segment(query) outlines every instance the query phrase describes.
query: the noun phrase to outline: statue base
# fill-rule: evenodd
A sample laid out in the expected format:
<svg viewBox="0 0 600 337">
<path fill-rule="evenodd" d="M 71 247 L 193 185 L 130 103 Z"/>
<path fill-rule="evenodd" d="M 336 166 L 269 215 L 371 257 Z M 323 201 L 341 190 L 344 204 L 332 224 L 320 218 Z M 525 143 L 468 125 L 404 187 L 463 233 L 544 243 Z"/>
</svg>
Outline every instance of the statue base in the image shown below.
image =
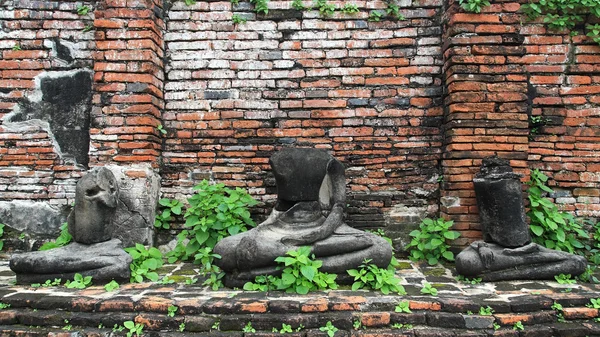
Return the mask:
<svg viewBox="0 0 600 337">
<path fill-rule="evenodd" d="M 124 251 L 120 240 L 113 239 L 109 241 L 88 245 L 75 242 L 65 246 L 45 251 L 39 251 L 16 254 L 11 257 L 9 266 L 17 275 L 17 284 L 43 283 L 47 280 L 61 279 L 62 281 L 73 280 L 75 274 L 79 273 L 83 276 L 92 276 L 92 282 L 103 284 L 114 280 L 118 282 L 128 282 L 130 277 L 130 264 L 132 260 L 131 256 Z"/>
<path fill-rule="evenodd" d="M 484 281 L 490 281 L 551 279 L 560 274 L 569 274 L 574 277 L 584 272 L 587 265 L 585 257 L 546 248 L 534 243 L 530 243 L 524 246 L 516 248 L 506 248 L 497 244 L 480 241 L 476 241 L 456 256 L 456 269 L 459 274 L 471 278 L 480 278 Z"/>
</svg>

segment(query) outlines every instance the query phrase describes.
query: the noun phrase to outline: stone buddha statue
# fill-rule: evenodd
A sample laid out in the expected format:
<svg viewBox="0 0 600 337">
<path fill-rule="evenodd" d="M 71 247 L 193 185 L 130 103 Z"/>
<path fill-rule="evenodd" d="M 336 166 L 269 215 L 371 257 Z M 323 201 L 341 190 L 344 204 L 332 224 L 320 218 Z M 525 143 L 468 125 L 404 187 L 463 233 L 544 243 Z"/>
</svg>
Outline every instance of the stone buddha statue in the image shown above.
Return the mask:
<svg viewBox="0 0 600 337">
<path fill-rule="evenodd" d="M 343 218 L 346 201 L 344 167 L 340 162 L 326 152 L 318 149 L 293 148 L 282 150 L 271 157 L 270 162 L 277 185 L 277 202 L 268 219 L 253 229 L 224 239 L 215 246 L 214 252 L 222 256 L 215 263 L 228 274 L 224 282 L 229 286 L 240 286 L 260 275 L 272 275 L 278 272 L 275 260 L 278 256 L 283 256 L 289 251 L 304 246 L 309 246 L 316 259 L 324 261 L 320 271 L 340 274 L 344 274 L 346 270 L 358 267 L 366 259 L 372 259 L 372 263 L 384 268 L 388 266 L 392 255 L 391 246 L 381 237 L 353 228 L 344 223 Z"/>
<path fill-rule="evenodd" d="M 132 260 L 131 256 L 123 250 L 120 239 L 112 239 L 113 231 L 110 225 L 111 219 L 115 214 L 118 202 L 118 183 L 112 172 L 104 167 L 94 169 L 81 178 L 76 185 L 75 207 L 68 217 L 68 229 L 73 238 L 73 242 L 65 246 L 45 251 L 40 251 L 16 254 L 11 257 L 9 266 L 17 275 L 17 284 L 42 283 L 47 280 L 59 278 L 64 281 L 73 279 L 75 273 L 79 273 L 83 276 L 92 276 L 92 280 L 96 282 L 106 282 L 111 280 L 124 281 L 129 280 L 130 274 L 129 264 Z"/>
<path fill-rule="evenodd" d="M 531 242 L 524 206 L 520 179 L 519 175 L 515 174 L 507 161 L 496 157 L 484 158 L 480 171 L 474 178 L 475 193 L 481 222 L 483 241 L 476 241 L 456 256 L 456 268 L 458 273 L 464 276 L 482 278 L 483 281 L 492 281 L 526 279 L 553 279 L 555 275 L 564 274 L 579 275 L 585 270 L 587 263 L 584 257 L 546 248 L 535 243 Z"/>
</svg>

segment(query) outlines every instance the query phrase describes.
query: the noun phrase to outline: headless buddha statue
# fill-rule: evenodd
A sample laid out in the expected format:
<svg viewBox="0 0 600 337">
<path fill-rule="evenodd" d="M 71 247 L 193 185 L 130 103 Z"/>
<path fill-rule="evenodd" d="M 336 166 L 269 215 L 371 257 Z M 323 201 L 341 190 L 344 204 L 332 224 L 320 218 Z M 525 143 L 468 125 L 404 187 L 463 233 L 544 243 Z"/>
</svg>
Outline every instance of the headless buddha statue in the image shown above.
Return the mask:
<svg viewBox="0 0 600 337">
<path fill-rule="evenodd" d="M 388 266 L 392 255 L 391 246 L 381 237 L 353 228 L 344 223 L 343 218 L 346 203 L 344 167 L 339 161 L 324 151 L 316 149 L 295 148 L 282 150 L 271 157 L 270 162 L 277 185 L 277 202 L 269 218 L 252 230 L 223 239 L 215 247 L 213 251 L 223 257 L 215 263 L 227 273 L 226 286 L 239 286 L 259 275 L 272 275 L 278 272 L 275 260 L 278 256 L 283 256 L 289 251 L 308 245 L 316 258 L 323 261 L 320 271 L 342 274 L 349 269 L 356 268 L 366 259 L 371 259 L 374 264 L 384 268 Z"/>
<path fill-rule="evenodd" d="M 553 279 L 555 275 L 564 274 L 579 275 L 584 271 L 587 264 L 585 258 L 565 252 L 549 249 L 532 242 L 530 236 L 523 201 L 520 176 L 515 174 L 507 161 L 496 157 L 484 158 L 480 172 L 474 178 L 475 193 L 481 221 L 483 240 L 474 242 L 456 257 L 456 268 L 458 273 L 465 276 L 482 278 L 483 281 L 492 281 L 526 279 Z"/>
<path fill-rule="evenodd" d="M 106 168 L 100 167 L 92 170 L 80 179 L 76 186 L 75 207 L 68 217 L 68 229 L 73 238 L 73 242 L 63 247 L 42 251 L 38 251 L 16 254 L 11 257 L 9 266 L 17 275 L 17 284 L 41 283 L 45 281 L 60 278 L 63 282 L 69 279 L 73 279 L 75 273 L 79 273 L 85 276 L 92 276 L 94 283 L 107 282 L 111 280 L 124 281 L 128 280 L 130 275 L 129 265 L 133 259 L 123 250 L 121 240 L 112 238 L 113 230 L 110 224 L 118 204 L 118 183 L 112 172 Z"/>
</svg>

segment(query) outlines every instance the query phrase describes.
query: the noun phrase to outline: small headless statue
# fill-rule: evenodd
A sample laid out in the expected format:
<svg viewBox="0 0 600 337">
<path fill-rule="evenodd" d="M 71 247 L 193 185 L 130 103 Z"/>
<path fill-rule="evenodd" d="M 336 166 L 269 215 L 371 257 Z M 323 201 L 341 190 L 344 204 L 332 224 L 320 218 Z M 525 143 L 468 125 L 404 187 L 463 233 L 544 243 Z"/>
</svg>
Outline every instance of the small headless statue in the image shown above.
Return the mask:
<svg viewBox="0 0 600 337">
<path fill-rule="evenodd" d="M 110 224 L 118 204 L 118 185 L 116 179 L 110 170 L 103 168 L 96 168 L 88 173 L 78 181 L 76 188 L 75 207 L 68 217 L 68 229 L 73 238 L 74 242 L 62 247 L 49 250 L 16 254 L 11 257 L 9 266 L 17 275 L 17 284 L 24 284 L 38 283 L 57 278 L 64 280 L 73 279 L 75 273 L 79 273 L 85 276 L 92 276 L 93 282 L 106 282 L 111 280 L 124 281 L 128 280 L 130 276 L 129 265 L 133 259 L 123 249 L 120 239 L 111 239 L 113 233 Z"/>
<path fill-rule="evenodd" d="M 467 277 L 478 277 L 485 281 L 492 281 L 526 279 L 553 279 L 555 275 L 564 274 L 579 275 L 584 271 L 587 264 L 585 258 L 560 251 L 552 250 L 531 242 L 528 225 L 525 214 L 520 179 L 520 175 L 513 173 L 508 161 L 495 157 L 484 158 L 480 172 L 474 178 L 475 193 L 480 217 L 483 236 L 483 241 L 477 241 L 473 243 L 456 257 L 456 268 L 458 273 Z"/>
<path fill-rule="evenodd" d="M 252 230 L 224 239 L 217 244 L 213 251 L 223 257 L 215 262 L 228 274 L 225 280 L 227 286 L 240 286 L 260 275 L 272 275 L 278 273 L 277 264 L 273 261 L 279 256 L 283 256 L 289 251 L 308 245 L 316 258 L 323 261 L 321 271 L 340 274 L 349 269 L 356 268 L 366 259 L 372 259 L 372 263 L 384 268 L 388 266 L 392 255 L 391 246 L 381 237 L 350 227 L 344 223 L 343 218 L 346 201 L 344 167 L 339 161 L 324 151 L 316 149 L 295 148 L 282 150 L 271 157 L 270 162 L 277 185 L 277 202 L 269 218 Z"/>
</svg>

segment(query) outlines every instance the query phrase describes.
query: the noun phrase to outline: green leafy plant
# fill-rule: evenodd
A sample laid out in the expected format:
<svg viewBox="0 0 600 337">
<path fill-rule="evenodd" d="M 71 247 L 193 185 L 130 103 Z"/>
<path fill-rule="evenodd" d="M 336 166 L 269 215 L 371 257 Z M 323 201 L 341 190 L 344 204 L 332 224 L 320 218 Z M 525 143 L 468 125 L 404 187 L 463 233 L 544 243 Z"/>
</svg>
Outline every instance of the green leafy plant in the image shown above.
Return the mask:
<svg viewBox="0 0 600 337">
<path fill-rule="evenodd" d="M 404 287 L 400 283 L 400 279 L 396 277 L 393 270 L 380 268 L 373 264 L 370 264 L 371 260 L 369 259 L 365 259 L 358 269 L 351 269 L 346 271 L 349 275 L 354 277 L 354 282 L 352 286 L 352 290 L 357 290 L 366 287 L 373 290 L 379 290 L 386 295 L 392 292 L 400 294 L 406 294 Z"/>
<path fill-rule="evenodd" d="M 388 1 L 386 12 L 389 16 L 390 15 L 399 20 L 405 20 L 405 18 L 399 11 L 399 6 L 397 5 L 392 1 L 390 1 L 389 3 Z"/>
<path fill-rule="evenodd" d="M 215 291 L 220 289 L 224 287 L 222 280 L 224 278 L 225 274 L 224 272 L 213 272 L 208 274 L 208 278 L 204 281 L 202 285 L 211 287 L 211 289 Z"/>
<path fill-rule="evenodd" d="M 408 246 L 410 253 L 410 259 L 414 261 L 426 260 L 431 265 L 437 264 L 442 258 L 448 261 L 454 261 L 454 255 L 449 249 L 450 246 L 446 240 L 454 240 L 461 236 L 459 232 L 449 230 L 453 226 L 453 221 L 447 221 L 442 218 L 435 220 L 427 218 L 422 220 L 419 230 L 413 230 L 408 234 L 413 238 Z"/>
<path fill-rule="evenodd" d="M 588 32 L 587 32 L 586 36 L 590 37 L 595 42 L 599 44 L 600 44 L 600 24 L 597 24 L 597 23 L 593 25 L 587 25 L 586 28 Z"/>
<path fill-rule="evenodd" d="M 77 14 L 81 16 L 82 16 L 88 15 L 92 8 L 88 6 L 84 5 L 78 5 L 76 9 L 77 10 Z"/>
<path fill-rule="evenodd" d="M 69 325 L 69 320 L 65 319 L 64 318 L 64 322 L 66 325 L 62 327 L 62 330 L 69 331 L 73 330 L 72 329 L 72 325 L 70 323 Z"/>
<path fill-rule="evenodd" d="M 395 323 L 391 325 L 392 329 L 412 329 L 414 325 L 410 324 Z"/>
<path fill-rule="evenodd" d="M 405 300 L 398 303 L 395 308 L 395 312 L 401 312 L 408 313 L 412 313 L 412 311 L 410 309 L 410 302 Z"/>
<path fill-rule="evenodd" d="M 167 308 L 167 316 L 170 317 L 174 317 L 176 313 L 179 308 L 177 306 L 171 305 Z"/>
<path fill-rule="evenodd" d="M 22 49 L 21 45 L 17 43 L 18 44 L 16 44 L 10 49 L 13 51 L 21 51 Z"/>
<path fill-rule="evenodd" d="M 463 275 L 459 275 L 456 277 L 457 281 L 464 283 L 471 284 L 473 285 L 478 284 L 482 282 L 482 278 L 473 278 L 471 279 L 463 276 Z"/>
<path fill-rule="evenodd" d="M 574 284 L 578 282 L 574 279 L 572 279 L 571 274 L 560 274 L 554 276 L 555 280 L 560 284 Z"/>
<path fill-rule="evenodd" d="M 318 8 L 320 15 L 324 17 L 328 17 L 334 14 L 336 7 L 334 4 L 330 4 L 325 0 L 315 0 L 315 7 Z"/>
<path fill-rule="evenodd" d="M 496 330 L 500 329 L 501 327 L 498 323 L 494 322 L 493 325 L 493 329 Z"/>
<path fill-rule="evenodd" d="M 331 289 L 337 289 L 337 284 L 334 282 L 338 275 L 321 272 L 318 270 L 322 265 L 322 261 L 318 260 L 313 260 L 315 255 L 310 256 L 310 247 L 301 247 L 296 250 L 288 251 L 284 257 L 279 257 L 274 260 L 278 263 L 282 264 L 284 268 L 280 277 L 268 276 L 264 276 L 255 278 L 255 282 L 247 282 L 244 286 L 244 290 L 256 290 L 265 291 L 271 287 L 278 290 L 284 290 L 290 293 L 307 294 L 309 291 Z"/>
<path fill-rule="evenodd" d="M 39 249 L 41 251 L 48 250 L 64 246 L 68 244 L 72 241 L 72 237 L 68 231 L 68 225 L 65 221 L 60 227 L 60 231 L 61 229 L 59 236 L 53 241 L 55 242 L 48 242 L 43 244 Z"/>
<path fill-rule="evenodd" d="M 53 279 L 55 280 L 47 280 L 42 284 L 39 286 L 44 287 L 49 287 L 60 286 L 62 281 L 61 279 L 57 278 Z"/>
<path fill-rule="evenodd" d="M 303 10 L 307 8 L 303 5 L 302 0 L 293 0 L 292 3 L 292 7 L 297 10 Z"/>
<path fill-rule="evenodd" d="M 282 323 L 282 328 L 280 329 L 278 329 L 274 327 L 272 330 L 272 332 L 279 332 L 280 334 L 291 333 L 293 332 L 292 326 L 284 323 Z"/>
<path fill-rule="evenodd" d="M 5 224 L 0 224 L 0 237 L 1 239 L 4 233 Z M 2 250 L 4 245 L 4 241 L 0 239 L 0 250 Z"/>
<path fill-rule="evenodd" d="M 196 4 L 196 0 L 184 0 L 184 2 L 187 6 L 191 6 L 195 4 Z"/>
<path fill-rule="evenodd" d="M 187 285 L 191 285 L 197 283 L 197 278 L 191 277 L 193 278 L 188 278 L 185 280 L 185 284 Z"/>
<path fill-rule="evenodd" d="M 347 3 L 340 9 L 343 13 L 348 14 L 354 14 L 360 12 L 360 11 L 357 5 L 352 3 Z"/>
<path fill-rule="evenodd" d="M 125 328 L 124 326 L 115 324 L 114 325 L 112 329 L 113 332 L 122 332 Z"/>
<path fill-rule="evenodd" d="M 439 291 L 430 284 L 431 283 L 425 282 L 420 292 L 423 294 L 429 294 L 433 296 L 437 296 L 438 292 Z"/>
<path fill-rule="evenodd" d="M 170 222 L 173 221 L 173 215 L 181 215 L 183 210 L 184 205 L 180 201 L 176 200 L 172 200 L 167 198 L 159 199 L 159 205 L 163 207 L 163 211 L 156 214 L 155 219 L 154 226 L 157 228 L 170 229 Z"/>
<path fill-rule="evenodd" d="M 205 263 L 201 260 L 209 253 L 203 248 L 208 247 L 212 250 L 217 242 L 225 237 L 247 231 L 248 227 L 254 227 L 254 223 L 247 208 L 258 204 L 244 189 L 237 188 L 234 190 L 227 188 L 222 184 L 211 185 L 208 181 L 204 180 L 193 189 L 197 192 L 188 199 L 189 206 L 184 215 L 186 229 L 178 235 L 178 243 L 174 250 L 167 255 L 169 263 L 179 260 L 186 260 L 194 256 L 195 263 Z M 182 244 L 187 239 L 187 245 Z"/>
<path fill-rule="evenodd" d="M 245 333 L 255 333 L 256 331 L 257 330 L 253 328 L 251 322 L 248 322 L 244 327 L 242 331 Z"/>
<path fill-rule="evenodd" d="M 381 20 L 384 16 L 384 14 L 379 11 L 372 11 L 369 16 L 368 21 L 373 22 L 377 22 L 381 21 Z"/>
<path fill-rule="evenodd" d="M 255 8 L 255 12 L 259 14 L 268 14 L 268 0 L 250 0 L 250 3 L 254 4 Z"/>
<path fill-rule="evenodd" d="M 551 309 L 552 309 L 556 311 L 556 314 L 558 322 L 565 322 L 565 319 L 563 313 L 563 307 L 560 303 L 556 302 L 555 301 L 551 307 Z"/>
<path fill-rule="evenodd" d="M 591 300 L 590 298 L 590 303 L 585 306 L 596 309 L 600 309 L 600 298 L 595 298 L 597 299 L 592 298 Z"/>
<path fill-rule="evenodd" d="M 233 14 L 232 16 L 232 20 L 233 24 L 242 24 L 247 22 L 247 19 L 237 14 Z"/>
<path fill-rule="evenodd" d="M 357 319 L 353 321 L 353 329 L 356 330 L 361 330 L 359 329 L 363 328 L 362 323 L 360 319 Z"/>
<path fill-rule="evenodd" d="M 491 306 L 488 306 L 484 307 L 480 307 L 479 311 L 479 315 L 486 316 L 491 316 L 494 312 L 493 308 L 489 307 Z"/>
<path fill-rule="evenodd" d="M 138 243 L 133 247 L 125 248 L 125 251 L 130 254 L 133 259 L 132 263 L 130 265 L 131 274 L 130 281 L 132 283 L 138 282 L 139 283 L 143 282 L 144 278 L 148 279 L 154 282 L 158 281 L 159 277 L 155 270 L 159 268 L 163 265 L 162 254 L 157 248 L 151 246 L 148 250 L 144 245 Z"/>
<path fill-rule="evenodd" d="M 120 288 L 119 282 L 118 284 L 115 280 L 113 280 L 108 283 L 104 285 L 104 289 L 108 292 L 111 292 L 116 290 Z"/>
<path fill-rule="evenodd" d="M 166 135 L 167 133 L 167 132 L 164 128 L 162 124 L 160 124 L 156 127 L 157 129 L 161 135 Z"/>
<path fill-rule="evenodd" d="M 93 25 L 91 24 L 87 24 L 87 26 L 86 24 L 82 30 L 82 32 L 85 32 L 83 33 L 91 31 L 93 29 Z"/>
<path fill-rule="evenodd" d="M 216 322 L 215 321 L 211 327 L 211 329 L 216 330 L 220 330 L 220 322 L 218 319 Z"/>
<path fill-rule="evenodd" d="M 530 180 L 528 183 L 528 196 L 530 203 L 530 211 L 526 214 L 531 218 L 530 230 L 533 235 L 532 241 L 548 248 L 575 253 L 576 250 L 584 248 L 584 245 L 579 241 L 578 237 L 586 237 L 587 233 L 582 228 L 581 224 L 577 223 L 575 219 L 571 214 L 559 211 L 556 205 L 548 199 L 544 197 L 544 193 L 551 193 L 554 191 L 546 185 L 548 177 L 536 168 L 531 173 Z"/>
<path fill-rule="evenodd" d="M 179 326 L 179 330 L 180 332 L 184 332 L 186 327 L 185 323 L 181 323 Z"/>
<path fill-rule="evenodd" d="M 521 321 L 516 322 L 513 326 L 513 330 L 524 330 L 524 327 Z"/>
<path fill-rule="evenodd" d="M 328 337 L 333 337 L 335 334 L 339 329 L 332 324 L 331 321 L 328 321 L 325 326 L 319 328 L 320 331 L 325 332 L 327 333 Z"/>
<path fill-rule="evenodd" d="M 160 283 L 165 285 L 167 284 L 171 284 L 175 283 L 175 280 L 172 279 L 167 276 L 163 276 L 163 277 L 160 281 Z"/>
<path fill-rule="evenodd" d="M 81 274 L 77 273 L 74 276 L 74 280 L 72 281 L 68 280 L 65 284 L 66 288 L 84 289 L 90 285 L 91 285 L 92 281 L 92 276 L 88 276 L 84 277 Z"/>
<path fill-rule="evenodd" d="M 143 331 L 144 325 L 140 323 L 136 323 L 132 321 L 125 321 L 123 324 L 125 328 L 129 330 L 127 333 L 127 337 L 137 336 L 141 336 Z"/>
<path fill-rule="evenodd" d="M 10 307 L 11 305 L 6 303 L 0 302 L 0 310 L 5 309 L 11 308 Z"/>
<path fill-rule="evenodd" d="M 475 13 L 480 13 L 482 9 L 482 8 L 490 6 L 490 2 L 487 0 L 459 0 L 459 4 L 465 11 Z"/>
</svg>

